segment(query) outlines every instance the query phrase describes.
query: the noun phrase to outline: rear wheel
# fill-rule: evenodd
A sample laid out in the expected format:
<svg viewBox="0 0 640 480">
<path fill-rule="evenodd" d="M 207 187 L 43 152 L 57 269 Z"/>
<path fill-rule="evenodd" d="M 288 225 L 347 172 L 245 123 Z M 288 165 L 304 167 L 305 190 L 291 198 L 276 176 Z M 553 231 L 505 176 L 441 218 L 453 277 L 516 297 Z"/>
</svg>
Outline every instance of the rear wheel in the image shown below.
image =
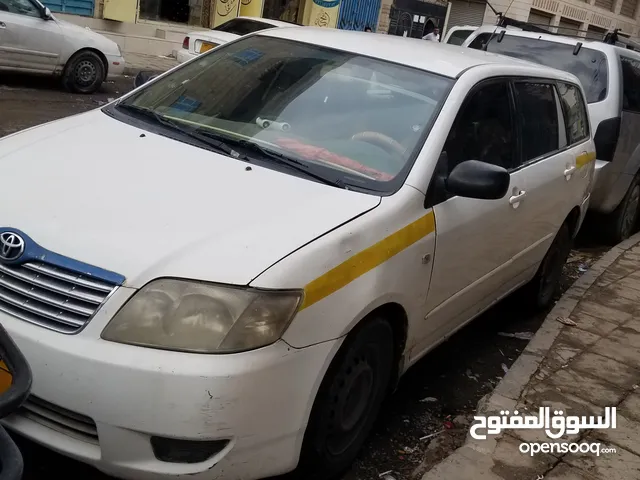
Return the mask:
<svg viewBox="0 0 640 480">
<path fill-rule="evenodd" d="M 559 289 L 563 268 L 570 253 L 572 245 L 572 240 L 570 231 L 568 226 L 565 222 L 559 230 L 542 262 L 541 263 L 535 276 L 525 288 L 525 293 L 529 302 L 534 307 L 540 309 L 545 309 L 549 307 Z"/>
<path fill-rule="evenodd" d="M 105 67 L 101 59 L 95 52 L 89 51 L 84 51 L 76 54 L 68 61 L 64 71 L 62 81 L 64 86 L 70 91 L 78 93 L 89 94 L 96 92 L 100 88 L 105 76 Z"/>
<path fill-rule="evenodd" d="M 362 446 L 372 427 L 389 387 L 394 356 L 393 332 L 387 320 L 376 317 L 367 322 L 351 334 L 332 363 L 321 385 L 313 407 L 302 450 L 299 473 L 306 479 L 330 479 L 338 475 L 350 466 Z"/>
<path fill-rule="evenodd" d="M 640 210 L 640 184 L 637 176 L 633 181 L 619 206 L 610 214 L 604 219 L 603 228 L 605 234 L 610 242 L 616 244 L 628 238 L 633 234 L 638 221 Z"/>
</svg>

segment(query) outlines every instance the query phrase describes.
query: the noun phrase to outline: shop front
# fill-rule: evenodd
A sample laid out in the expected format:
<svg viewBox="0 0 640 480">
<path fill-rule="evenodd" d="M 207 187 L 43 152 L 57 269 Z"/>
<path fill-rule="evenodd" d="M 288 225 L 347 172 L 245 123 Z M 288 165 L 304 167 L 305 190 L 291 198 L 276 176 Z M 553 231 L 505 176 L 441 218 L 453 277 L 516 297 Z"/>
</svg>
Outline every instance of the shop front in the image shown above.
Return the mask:
<svg viewBox="0 0 640 480">
<path fill-rule="evenodd" d="M 96 0 L 105 5 L 101 10 L 103 19 L 134 23 L 156 23 L 210 28 L 214 27 L 239 16 L 261 17 L 298 23 L 302 23 L 303 15 L 304 0 Z M 72 0 L 51 0 L 53 4 Z M 73 0 L 74 5 L 85 0 Z M 93 0 L 86 0 L 93 6 Z M 94 15 L 92 11 L 86 15 Z"/>
</svg>

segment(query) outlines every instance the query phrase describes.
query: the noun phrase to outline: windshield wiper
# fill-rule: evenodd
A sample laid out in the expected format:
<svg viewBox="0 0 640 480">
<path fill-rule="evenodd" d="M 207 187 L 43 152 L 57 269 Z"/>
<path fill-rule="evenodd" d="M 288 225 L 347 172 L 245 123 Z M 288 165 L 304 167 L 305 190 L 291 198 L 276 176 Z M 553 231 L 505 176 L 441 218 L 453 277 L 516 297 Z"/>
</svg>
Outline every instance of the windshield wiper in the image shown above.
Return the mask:
<svg viewBox="0 0 640 480">
<path fill-rule="evenodd" d="M 241 147 L 245 150 L 260 154 L 262 159 L 267 159 L 275 163 L 286 166 L 293 170 L 300 172 L 325 184 L 344 189 L 346 185 L 344 181 L 338 178 L 329 178 L 323 175 L 316 173 L 311 170 L 309 165 L 296 159 L 287 156 L 283 154 L 263 147 L 257 143 L 242 139 L 235 139 L 217 134 L 217 133 L 209 131 L 199 130 L 200 134 L 217 139 L 222 138 L 224 142 L 232 143 Z"/>
<path fill-rule="evenodd" d="M 140 116 L 151 119 L 162 125 L 198 141 L 223 153 L 234 158 L 247 161 L 248 159 L 235 150 L 219 138 L 215 138 L 208 135 L 204 135 L 198 128 L 190 129 L 179 122 L 170 119 L 148 108 L 125 104 L 123 105 L 118 105 L 118 108 L 126 109 Z"/>
</svg>

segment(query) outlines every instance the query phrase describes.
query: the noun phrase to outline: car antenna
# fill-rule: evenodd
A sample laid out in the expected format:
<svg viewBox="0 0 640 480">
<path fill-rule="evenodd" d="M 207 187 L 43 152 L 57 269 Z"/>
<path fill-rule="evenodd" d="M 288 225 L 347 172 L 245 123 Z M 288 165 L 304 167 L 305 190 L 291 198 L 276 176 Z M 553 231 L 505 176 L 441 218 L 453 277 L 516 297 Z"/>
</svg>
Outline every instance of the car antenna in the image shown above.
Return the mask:
<svg viewBox="0 0 640 480">
<path fill-rule="evenodd" d="M 496 33 L 498 28 L 502 22 L 502 20 L 508 12 L 514 0 L 511 0 L 507 8 L 504 13 L 505 14 L 498 12 L 487 2 L 492 11 L 497 15 L 498 19 L 496 23 L 496 26 L 494 30 L 487 41 L 483 46 L 483 49 L 486 53 L 488 45 Z M 505 35 L 501 35 L 502 37 Z M 503 33 L 505 32 L 500 32 Z"/>
</svg>

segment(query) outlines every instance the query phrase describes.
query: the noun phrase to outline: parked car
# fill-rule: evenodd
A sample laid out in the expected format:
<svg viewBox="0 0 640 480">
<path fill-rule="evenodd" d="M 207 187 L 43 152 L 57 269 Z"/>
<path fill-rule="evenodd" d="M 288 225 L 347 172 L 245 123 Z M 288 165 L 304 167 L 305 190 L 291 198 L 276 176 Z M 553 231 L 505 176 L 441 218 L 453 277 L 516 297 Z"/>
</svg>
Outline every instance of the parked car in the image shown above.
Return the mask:
<svg viewBox="0 0 640 480">
<path fill-rule="evenodd" d="M 210 30 L 199 30 L 188 33 L 183 42 L 183 48 L 177 52 L 177 59 L 181 64 L 211 49 L 247 34 L 267 29 L 285 27 L 300 26 L 294 23 L 264 18 L 241 16 L 232 19 Z"/>
<path fill-rule="evenodd" d="M 454 26 L 447 30 L 443 43 L 446 43 L 454 45 L 462 45 L 469 35 L 475 31 L 479 27 L 475 26 L 466 25 L 464 26 Z"/>
<path fill-rule="evenodd" d="M 173 70 L 104 107 L 0 139 L 1 182 L 0 319 L 30 361 L 35 381 L 30 405 L 4 421 L 9 428 L 55 450 L 122 478 L 258 479 L 301 468 L 305 479 L 328 479 L 351 464 L 369 432 L 383 400 L 410 366 L 486 309 L 521 286 L 532 306 L 547 307 L 553 300 L 564 263 L 588 204 L 595 154 L 582 88 L 574 75 L 484 52 L 406 38 L 332 29 L 310 27 L 266 29 L 231 42 Z"/>
<path fill-rule="evenodd" d="M 484 49 L 486 43 L 488 51 L 534 62 L 567 71 L 578 76 L 586 92 L 597 151 L 596 180 L 590 206 L 595 215 L 598 229 L 615 243 L 628 238 L 637 224 L 640 211 L 640 138 L 637 134 L 640 129 L 640 53 L 601 42 L 538 32 L 529 32 L 514 28 L 500 28 L 483 26 L 470 35 L 463 45 L 477 49 Z"/>
<path fill-rule="evenodd" d="M 98 90 L 106 78 L 121 75 L 124 70 L 125 62 L 118 44 L 103 36 L 90 30 L 56 18 L 49 9 L 36 0 L 0 0 L 0 71 L 12 71 L 30 73 L 58 75 L 67 89 L 79 93 L 92 93 Z"/>
</svg>

